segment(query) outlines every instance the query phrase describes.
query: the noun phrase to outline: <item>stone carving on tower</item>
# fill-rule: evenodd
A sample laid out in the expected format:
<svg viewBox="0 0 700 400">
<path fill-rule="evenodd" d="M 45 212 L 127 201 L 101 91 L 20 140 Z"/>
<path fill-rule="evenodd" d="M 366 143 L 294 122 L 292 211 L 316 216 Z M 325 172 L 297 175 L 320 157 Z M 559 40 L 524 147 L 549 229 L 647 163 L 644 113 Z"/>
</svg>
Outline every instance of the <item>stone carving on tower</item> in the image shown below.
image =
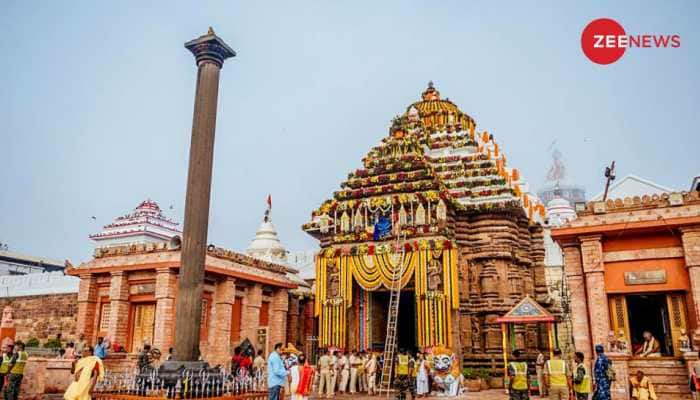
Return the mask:
<svg viewBox="0 0 700 400">
<path fill-rule="evenodd" d="M 393 119 L 387 136 L 362 159 L 362 167 L 351 172 L 338 191 L 312 212 L 311 221 L 301 227 L 320 242 L 316 266 L 317 280 L 315 313 L 319 320 L 319 345 L 358 349 L 375 348 L 383 343 L 387 305 L 381 293 L 386 291 L 393 272 L 400 267 L 398 253 L 405 253 L 401 286 L 408 295 L 401 298 L 414 303 L 414 320 L 399 321 L 403 339 L 415 334 L 415 342 L 406 344 L 421 348 L 447 346 L 466 359 L 489 360 L 502 352 L 501 326 L 495 321 L 528 294 L 539 301 L 546 301 L 547 291 L 544 279 L 544 255 L 542 225 L 545 208 L 530 191 L 518 170 L 509 166 L 502 150 L 491 133 L 476 130 L 476 122 L 448 99 L 444 99 L 431 82 L 416 102 L 407 107 L 405 113 Z M 546 348 L 531 332 L 523 330 L 517 334 L 532 352 L 537 347 Z M 343 305 L 330 300 L 331 296 L 340 296 Z"/>
</svg>

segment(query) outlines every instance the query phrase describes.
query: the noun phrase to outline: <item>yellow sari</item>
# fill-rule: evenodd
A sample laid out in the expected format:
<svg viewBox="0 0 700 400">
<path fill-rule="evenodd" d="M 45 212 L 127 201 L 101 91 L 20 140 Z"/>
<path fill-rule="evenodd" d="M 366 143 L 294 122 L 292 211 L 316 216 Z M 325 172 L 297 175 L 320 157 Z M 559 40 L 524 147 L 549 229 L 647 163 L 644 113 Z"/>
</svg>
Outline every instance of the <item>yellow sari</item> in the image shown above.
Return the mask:
<svg viewBox="0 0 700 400">
<path fill-rule="evenodd" d="M 75 374 L 79 374 L 78 379 L 71 383 L 64 395 L 64 400 L 90 400 L 91 398 L 90 390 L 92 385 L 92 378 L 93 372 L 97 367 L 97 380 L 100 381 L 104 378 L 104 367 L 101 359 L 95 356 L 88 356 L 78 360 L 75 366 Z"/>
</svg>

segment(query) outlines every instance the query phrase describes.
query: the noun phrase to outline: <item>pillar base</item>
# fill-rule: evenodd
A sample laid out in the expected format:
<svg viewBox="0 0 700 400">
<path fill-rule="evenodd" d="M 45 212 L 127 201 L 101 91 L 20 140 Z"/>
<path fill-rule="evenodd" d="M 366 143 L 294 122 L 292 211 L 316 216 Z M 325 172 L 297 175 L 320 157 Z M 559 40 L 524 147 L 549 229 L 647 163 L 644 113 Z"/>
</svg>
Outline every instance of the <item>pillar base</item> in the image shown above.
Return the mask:
<svg viewBox="0 0 700 400">
<path fill-rule="evenodd" d="M 613 367 L 616 373 L 616 380 L 611 385 L 611 398 L 614 400 L 626 400 L 630 399 L 629 384 L 629 365 L 628 363 L 631 357 L 629 354 L 617 353 L 605 353 L 613 363 Z"/>
</svg>

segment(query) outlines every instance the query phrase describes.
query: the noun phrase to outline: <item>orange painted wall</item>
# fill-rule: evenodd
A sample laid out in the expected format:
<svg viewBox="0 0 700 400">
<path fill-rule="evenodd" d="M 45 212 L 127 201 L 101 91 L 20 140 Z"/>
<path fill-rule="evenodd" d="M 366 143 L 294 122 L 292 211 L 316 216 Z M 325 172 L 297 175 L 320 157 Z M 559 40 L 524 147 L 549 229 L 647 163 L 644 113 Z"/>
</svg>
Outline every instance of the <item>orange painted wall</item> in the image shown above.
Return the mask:
<svg viewBox="0 0 700 400">
<path fill-rule="evenodd" d="M 680 258 L 673 258 L 669 259 L 663 259 L 641 260 L 604 263 L 606 292 L 611 293 L 633 293 L 648 292 L 671 291 L 689 291 L 690 287 L 688 274 L 684 263 L 684 259 Z M 666 270 L 667 283 L 663 284 L 633 285 L 626 285 L 624 281 L 624 272 L 630 272 L 659 270 L 662 269 Z"/>
<path fill-rule="evenodd" d="M 636 234 L 632 236 L 624 236 L 617 238 L 605 238 L 602 243 L 603 251 L 606 252 L 613 251 L 632 250 L 643 249 L 660 248 L 677 247 L 682 246 L 681 240 L 678 236 L 674 235 L 669 231 L 664 231 L 659 233 L 643 234 Z"/>
</svg>

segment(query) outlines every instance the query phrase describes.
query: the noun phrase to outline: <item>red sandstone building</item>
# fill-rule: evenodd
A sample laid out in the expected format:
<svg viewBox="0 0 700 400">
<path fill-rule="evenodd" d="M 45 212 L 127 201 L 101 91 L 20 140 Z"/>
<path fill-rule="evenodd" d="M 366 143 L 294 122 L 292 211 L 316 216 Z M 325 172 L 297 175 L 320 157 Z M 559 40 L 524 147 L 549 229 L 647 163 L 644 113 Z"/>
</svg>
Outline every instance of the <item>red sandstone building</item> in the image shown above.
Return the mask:
<svg viewBox="0 0 700 400">
<path fill-rule="evenodd" d="M 144 224 L 157 224 L 161 217 L 160 210 L 154 202 L 144 202 L 131 214 L 117 219 L 121 230 L 113 228 L 115 224 L 108 224 L 109 234 L 93 235 L 102 239 L 95 251 L 93 259 L 67 271 L 70 275 L 79 276 L 77 331 L 83 333 L 92 344 L 101 336 L 108 337 L 129 352 L 136 352 L 145 344 L 151 344 L 165 353 L 174 343 L 174 327 L 181 251 L 177 240 L 167 241 L 163 239 L 125 244 L 124 236 L 148 233 L 152 227 L 138 228 Z M 229 359 L 233 347 L 247 340 L 257 349 L 268 350 L 275 342 L 291 342 L 303 346 L 314 332 L 313 317 L 313 302 L 310 285 L 295 275 L 299 272 L 288 266 L 282 258 L 266 260 L 209 245 L 204 267 L 206 272 L 202 301 L 201 342 L 200 348 L 204 359 L 213 364 L 222 363 Z M 276 238 L 276 233 L 266 215 L 263 234 Z M 145 208 L 156 213 L 138 223 L 132 223 Z M 120 242 L 105 246 L 105 237 L 117 236 Z M 257 235 L 256 250 L 262 251 Z"/>
<path fill-rule="evenodd" d="M 552 237 L 563 247 L 566 276 L 570 293 L 575 348 L 587 354 L 589 361 L 594 344 L 604 344 L 610 351 L 613 341 L 609 333 L 613 332 L 616 340 L 626 342 L 628 350 L 633 350 L 642 343 L 642 331 L 650 331 L 661 344 L 661 359 L 641 358 L 631 355 L 632 351 L 620 352 L 612 355 L 620 377 L 613 392 L 613 397 L 626 398 L 627 388 L 626 375 L 641 368 L 648 374 L 662 374 L 653 379 L 661 393 L 688 396 L 686 367 L 678 359 L 696 360 L 700 334 L 700 191 L 681 193 L 667 193 L 629 197 L 588 203 L 575 220 L 560 228 L 552 230 Z M 692 348 L 684 348 L 684 331 L 692 338 Z"/>
</svg>

